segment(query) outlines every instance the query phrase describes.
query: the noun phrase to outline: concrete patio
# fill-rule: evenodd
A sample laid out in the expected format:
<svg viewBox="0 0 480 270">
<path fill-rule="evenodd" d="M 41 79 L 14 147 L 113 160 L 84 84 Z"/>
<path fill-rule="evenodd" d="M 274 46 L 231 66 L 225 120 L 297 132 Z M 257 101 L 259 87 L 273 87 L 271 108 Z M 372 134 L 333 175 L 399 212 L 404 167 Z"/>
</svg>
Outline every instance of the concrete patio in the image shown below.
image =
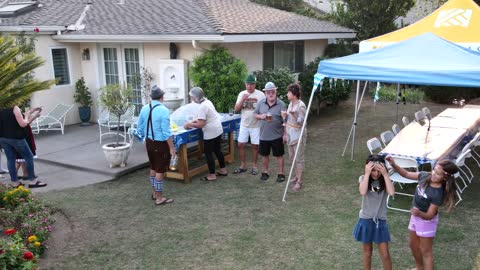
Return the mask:
<svg viewBox="0 0 480 270">
<path fill-rule="evenodd" d="M 111 142 L 115 140 L 114 136 L 108 138 L 104 138 L 101 145 L 99 142 L 99 134 L 98 125 L 93 124 L 89 126 L 72 125 L 65 127 L 65 135 L 58 131 L 41 132 L 35 136 L 38 159 L 35 160 L 35 172 L 41 180 L 48 183 L 47 187 L 34 189 L 37 192 L 81 186 L 110 180 L 142 168 L 147 168 L 147 156 L 143 143 L 136 142 L 131 150 L 128 160 L 127 166 L 123 168 L 118 167 L 110 169 L 102 150 L 102 145 Z M 9 182 L 10 178 L 8 174 L 3 174 L 2 182 Z M 3 155 L 2 162 L 2 167 L 6 168 L 6 159 Z"/>
</svg>

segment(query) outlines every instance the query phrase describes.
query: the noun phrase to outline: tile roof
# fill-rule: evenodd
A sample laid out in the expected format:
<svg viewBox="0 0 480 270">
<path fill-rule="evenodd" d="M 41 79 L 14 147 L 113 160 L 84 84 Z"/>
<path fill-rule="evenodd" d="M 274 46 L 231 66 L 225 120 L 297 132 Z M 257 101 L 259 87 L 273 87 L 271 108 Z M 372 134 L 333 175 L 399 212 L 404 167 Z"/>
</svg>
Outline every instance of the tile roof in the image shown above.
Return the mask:
<svg viewBox="0 0 480 270">
<path fill-rule="evenodd" d="M 86 27 L 82 30 L 72 31 L 65 34 L 77 35 L 213 35 L 243 34 L 310 33 L 352 33 L 353 30 L 338 26 L 330 22 L 318 20 L 256 4 L 246 0 L 39 0 L 40 6 L 30 12 L 13 17 L 0 18 L 0 26 L 35 26 L 65 26 L 75 24 L 89 2 L 91 5 L 82 23 Z"/>
</svg>

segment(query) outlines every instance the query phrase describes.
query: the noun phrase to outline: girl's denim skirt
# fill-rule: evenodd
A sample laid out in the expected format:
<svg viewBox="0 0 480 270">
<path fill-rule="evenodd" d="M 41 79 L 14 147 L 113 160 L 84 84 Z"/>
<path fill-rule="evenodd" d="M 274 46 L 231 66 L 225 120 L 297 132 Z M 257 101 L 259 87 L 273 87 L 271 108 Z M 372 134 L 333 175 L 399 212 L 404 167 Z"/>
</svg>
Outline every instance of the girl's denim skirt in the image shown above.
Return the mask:
<svg viewBox="0 0 480 270">
<path fill-rule="evenodd" d="M 359 218 L 359 219 L 353 231 L 353 235 L 356 240 L 365 243 L 379 243 L 390 242 L 390 235 L 387 222 L 384 220 L 379 219 L 374 221 L 374 219 L 365 219 Z"/>
</svg>

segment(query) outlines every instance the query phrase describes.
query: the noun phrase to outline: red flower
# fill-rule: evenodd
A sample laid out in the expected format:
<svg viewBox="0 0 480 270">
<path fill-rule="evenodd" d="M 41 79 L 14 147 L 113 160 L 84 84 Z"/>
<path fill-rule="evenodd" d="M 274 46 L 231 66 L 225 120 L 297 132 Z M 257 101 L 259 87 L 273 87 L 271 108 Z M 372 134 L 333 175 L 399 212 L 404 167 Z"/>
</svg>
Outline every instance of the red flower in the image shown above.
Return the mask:
<svg viewBox="0 0 480 270">
<path fill-rule="evenodd" d="M 7 252 L 3 249 L 0 250 L 0 255 L 5 253 Z"/>
<path fill-rule="evenodd" d="M 25 260 L 32 260 L 34 257 L 33 253 L 29 251 L 25 251 L 27 252 L 24 252 L 23 257 Z"/>
<path fill-rule="evenodd" d="M 16 231 L 15 229 L 8 229 L 4 231 L 4 234 L 7 235 L 11 235 L 17 232 Z"/>
<path fill-rule="evenodd" d="M 35 27 L 34 30 L 35 33 L 38 33 L 40 31 L 38 27 Z"/>
</svg>

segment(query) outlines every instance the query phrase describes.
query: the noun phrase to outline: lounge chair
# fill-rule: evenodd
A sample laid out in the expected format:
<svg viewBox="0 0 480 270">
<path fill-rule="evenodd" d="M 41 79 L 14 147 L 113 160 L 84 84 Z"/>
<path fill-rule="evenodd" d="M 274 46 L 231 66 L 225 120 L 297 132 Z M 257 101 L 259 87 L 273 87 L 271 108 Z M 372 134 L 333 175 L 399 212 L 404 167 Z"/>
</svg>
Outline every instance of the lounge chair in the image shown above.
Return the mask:
<svg viewBox="0 0 480 270">
<path fill-rule="evenodd" d="M 64 126 L 65 120 L 67 113 L 71 110 L 74 105 L 57 104 L 54 108 L 45 115 L 38 117 L 35 121 L 31 123 L 32 132 L 36 134 L 43 130 L 45 131 L 54 130 L 60 130 L 64 135 Z"/>
</svg>

